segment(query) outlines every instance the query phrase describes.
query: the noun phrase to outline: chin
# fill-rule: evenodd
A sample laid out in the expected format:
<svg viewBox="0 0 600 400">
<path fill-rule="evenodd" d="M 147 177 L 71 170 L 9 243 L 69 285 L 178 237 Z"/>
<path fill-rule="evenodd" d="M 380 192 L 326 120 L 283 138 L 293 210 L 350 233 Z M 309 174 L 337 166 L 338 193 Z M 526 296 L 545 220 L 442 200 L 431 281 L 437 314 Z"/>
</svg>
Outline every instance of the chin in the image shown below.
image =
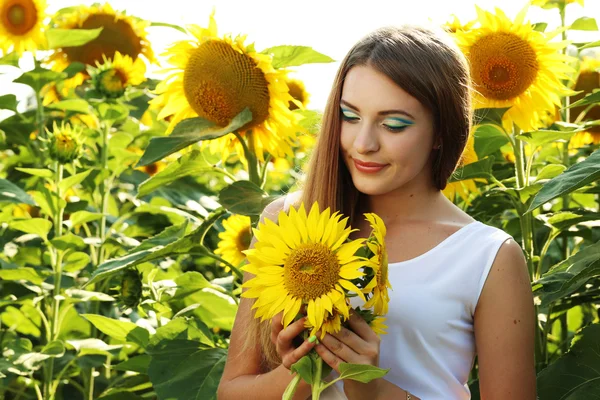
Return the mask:
<svg viewBox="0 0 600 400">
<path fill-rule="evenodd" d="M 394 189 L 383 180 L 373 178 L 369 180 L 369 178 L 360 178 L 358 179 L 353 179 L 353 183 L 357 190 L 363 194 L 371 196 L 381 195 L 389 192 Z"/>
</svg>

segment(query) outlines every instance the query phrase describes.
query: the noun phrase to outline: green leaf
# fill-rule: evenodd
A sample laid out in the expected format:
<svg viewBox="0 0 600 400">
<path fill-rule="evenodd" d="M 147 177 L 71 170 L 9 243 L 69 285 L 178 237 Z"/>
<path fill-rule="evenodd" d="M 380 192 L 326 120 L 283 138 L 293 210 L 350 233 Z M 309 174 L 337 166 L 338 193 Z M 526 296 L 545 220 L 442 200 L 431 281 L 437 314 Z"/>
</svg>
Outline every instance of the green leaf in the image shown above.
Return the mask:
<svg viewBox="0 0 600 400">
<path fill-rule="evenodd" d="M 182 224 L 178 225 L 171 226 L 162 231 L 158 234 L 152 237 L 141 242 L 138 246 L 131 250 L 132 253 L 140 251 L 145 250 L 158 246 L 165 246 L 181 238 L 185 235 L 189 221 L 186 219 Z"/>
<path fill-rule="evenodd" d="M 227 127 L 220 127 L 212 122 L 199 117 L 186 119 L 180 122 L 174 129 L 170 136 L 160 137 L 152 137 L 143 155 L 135 167 L 147 165 L 160 160 L 167 156 L 202 140 L 210 140 L 218 138 L 230 133 L 237 131 L 252 120 L 252 115 L 249 109 L 245 108 L 240 114 L 236 115 Z"/>
<path fill-rule="evenodd" d="M 479 159 L 481 159 L 493 153 L 505 145 L 509 141 L 506 135 L 495 125 L 486 124 L 482 125 L 478 125 L 475 129 L 474 136 L 475 141 L 474 142 L 475 150 Z"/>
<path fill-rule="evenodd" d="M 71 222 L 73 227 L 76 227 L 85 223 L 94 221 L 102 218 L 102 214 L 98 213 L 94 213 L 87 211 L 83 210 L 75 212 L 71 215 L 69 219 Z"/>
<path fill-rule="evenodd" d="M 53 178 L 54 176 L 54 171 L 51 170 L 46 168 L 26 168 L 16 167 L 15 169 L 21 172 L 23 172 L 33 176 L 36 176 L 46 178 Z"/>
<path fill-rule="evenodd" d="M 45 30 L 48 45 L 48 49 L 53 49 L 67 47 L 74 47 L 81 46 L 92 41 L 99 36 L 103 29 L 102 27 L 94 29 L 62 29 L 54 28 Z"/>
<path fill-rule="evenodd" d="M 181 32 L 187 34 L 187 31 L 183 28 L 177 25 L 173 24 L 166 23 L 160 22 L 151 22 L 150 26 L 153 27 L 155 26 L 160 27 L 167 27 L 172 28 Z"/>
<path fill-rule="evenodd" d="M 216 347 L 211 339 L 212 334 L 206 325 L 200 321 L 196 319 L 178 318 L 174 318 L 167 324 L 157 329 L 155 334 L 150 339 L 149 345 L 150 347 L 158 345 L 158 343 L 164 340 L 173 340 L 177 339 L 192 340 L 198 341 L 203 344 L 209 347 Z"/>
<path fill-rule="evenodd" d="M 67 79 L 74 77 L 76 74 L 85 70 L 85 64 L 84 64 L 80 62 L 73 62 L 67 66 L 62 72 L 66 75 L 64 78 Z"/>
<path fill-rule="evenodd" d="M 59 189 L 60 189 L 61 193 L 65 193 L 68 189 L 75 186 L 83 181 L 92 171 L 92 168 L 85 171 L 68 177 L 62 180 L 58 185 Z"/>
<path fill-rule="evenodd" d="M 119 271 L 142 263 L 177 255 L 182 254 L 188 254 L 192 249 L 195 251 L 202 251 L 202 242 L 204 237 L 215 221 L 223 215 L 227 210 L 220 208 L 211 213 L 199 227 L 189 234 L 182 238 L 170 243 L 165 246 L 159 245 L 155 247 L 129 253 L 121 257 L 107 261 L 100 265 L 93 273 L 91 278 L 84 286 L 88 285 L 102 277 L 107 277 Z"/>
<path fill-rule="evenodd" d="M 316 51 L 310 47 L 304 46 L 281 45 L 269 48 L 262 51 L 263 54 L 268 54 L 273 56 L 272 64 L 275 69 L 283 68 L 293 66 L 298 66 L 310 63 L 330 63 L 336 61 L 330 57 Z"/>
<path fill-rule="evenodd" d="M 104 293 L 100 292 L 96 292 L 73 288 L 68 288 L 65 292 L 71 299 L 76 302 L 91 301 L 96 301 L 115 302 L 116 300 L 115 298 Z"/>
<path fill-rule="evenodd" d="M 45 186 L 39 186 L 39 191 L 32 192 L 32 195 L 37 205 L 41 208 L 42 212 L 49 216 L 55 216 L 59 206 L 64 208 L 66 205 L 66 201 L 63 199 L 59 199 L 55 192 L 50 192 Z"/>
<path fill-rule="evenodd" d="M 148 351 L 152 358 L 148 370 L 148 374 L 158 398 L 162 399 L 211 400 L 216 399 L 217 389 L 223 372 L 227 354 L 226 350 L 219 348 L 204 348 L 200 343 L 187 340 L 164 340 Z"/>
<path fill-rule="evenodd" d="M 540 372 L 537 379 L 537 387 L 539 398 L 544 399 L 587 400 L 600 397 L 600 351 L 600 324 L 594 324 L 584 328 L 574 340 L 569 352 Z"/>
<path fill-rule="evenodd" d="M 581 17 L 579 18 L 573 22 L 569 28 L 570 30 L 589 31 L 597 31 L 598 27 L 595 19 L 594 18 L 586 17 Z"/>
<path fill-rule="evenodd" d="M 149 332 L 145 329 L 129 321 L 122 321 L 105 317 L 100 315 L 90 314 L 82 314 L 81 316 L 85 318 L 93 324 L 97 329 L 116 340 L 135 343 L 144 348 L 147 346 L 149 339 Z"/>
<path fill-rule="evenodd" d="M 537 23 L 533 24 L 533 28 L 535 31 L 544 32 L 547 27 L 548 24 L 544 22 L 540 22 L 542 23 Z"/>
<path fill-rule="evenodd" d="M 491 171 L 494 160 L 494 156 L 491 156 L 486 158 L 464 166 L 457 169 L 450 177 L 449 182 L 453 182 L 471 179 L 481 178 L 485 179 L 491 177 Z"/>
<path fill-rule="evenodd" d="M 579 49 L 580 50 L 588 49 L 589 48 L 600 47 L 600 40 L 597 41 L 585 43 L 577 44 L 576 45 Z"/>
<path fill-rule="evenodd" d="M 277 197 L 271 196 L 255 184 L 249 181 L 237 181 L 222 189 L 219 194 L 219 203 L 232 213 L 250 216 L 256 215 L 260 215 L 266 206 L 272 202 Z"/>
<path fill-rule="evenodd" d="M 14 281 L 25 280 L 34 284 L 39 285 L 44 281 L 45 277 L 41 273 L 34 269 L 30 267 L 19 267 L 14 269 L 0 269 L 0 279 L 8 281 Z"/>
<path fill-rule="evenodd" d="M 68 250 L 83 250 L 86 246 L 86 245 L 81 237 L 69 232 L 59 237 L 56 237 L 51 240 L 50 241 L 55 248 L 63 251 Z"/>
<path fill-rule="evenodd" d="M 23 73 L 21 76 L 14 80 L 14 82 L 24 84 L 30 86 L 38 94 L 44 86 L 49 83 L 57 80 L 62 77 L 62 73 L 42 68 L 38 66 L 33 70 Z"/>
<path fill-rule="evenodd" d="M 83 114 L 90 114 L 90 108 L 88 102 L 82 99 L 68 99 L 64 100 L 58 102 L 47 105 L 46 108 L 54 109 L 59 110 L 66 111 L 70 111 Z"/>
<path fill-rule="evenodd" d="M 371 365 L 361 364 L 339 363 L 340 379 L 349 379 L 357 381 L 364 383 L 367 383 L 375 379 L 381 378 L 387 374 L 391 369 L 382 369 Z"/>
<path fill-rule="evenodd" d="M 8 95 L 4 95 L 0 96 L 0 109 L 10 110 L 16 112 L 17 112 L 17 99 L 15 95 L 13 94 L 6 94 Z"/>
<path fill-rule="evenodd" d="M 143 374 L 148 374 L 149 365 L 152 359 L 150 355 L 146 354 L 142 354 L 131 358 L 121 363 L 114 366 L 113 368 L 120 371 L 132 371 L 137 372 Z"/>
<path fill-rule="evenodd" d="M 321 125 L 323 113 L 317 110 L 301 110 L 297 109 L 299 110 L 294 110 L 294 114 L 295 113 L 301 114 L 304 118 L 299 121 L 299 125 L 305 129 L 310 133 L 308 134 L 314 135 L 318 134 Z"/>
<path fill-rule="evenodd" d="M 109 121 L 116 121 L 124 119 L 129 115 L 129 111 L 124 105 L 117 103 L 112 103 L 105 102 L 98 104 L 97 108 L 100 118 Z"/>
<path fill-rule="evenodd" d="M 502 117 L 510 107 L 505 108 L 482 108 L 474 110 L 473 121 L 473 125 L 480 125 L 489 124 L 496 125 L 502 128 Z"/>
<path fill-rule="evenodd" d="M 551 179 L 559 175 L 566 170 L 566 166 L 559 164 L 549 164 L 545 165 L 535 178 L 535 182 L 546 179 Z"/>
<path fill-rule="evenodd" d="M 547 219 L 547 221 L 555 230 L 562 231 L 567 229 L 582 222 L 600 220 L 600 213 L 592 212 L 585 210 L 577 210 L 575 211 L 569 211 L 559 212 L 554 214 Z"/>
<path fill-rule="evenodd" d="M 32 206 L 36 205 L 31 197 L 26 192 L 16 185 L 5 179 L 0 178 L 0 201 L 13 203 L 20 204 L 27 204 Z"/>
<path fill-rule="evenodd" d="M 45 345 L 41 352 L 44 354 L 54 357 L 62 357 L 63 354 L 64 356 L 65 349 L 64 345 L 62 341 L 55 340 Z"/>
<path fill-rule="evenodd" d="M 14 52 L 12 52 L 0 58 L 0 65 L 8 65 L 19 68 L 19 61 L 20 57 L 18 53 Z"/>
<path fill-rule="evenodd" d="M 59 358 L 63 356 L 65 351 L 64 344 L 60 341 L 56 340 L 49 343 L 43 348 L 41 352 L 33 352 L 20 354 L 13 362 L 16 366 L 22 366 L 25 370 L 34 371 L 40 368 L 43 361 L 52 358 Z"/>
<path fill-rule="evenodd" d="M 103 341 L 99 339 L 93 338 L 86 338 L 88 339 L 74 340 L 66 340 L 67 344 L 73 348 L 78 354 L 78 356 L 93 355 L 104 355 L 109 356 L 111 350 L 117 350 L 123 348 L 123 345 L 109 345 Z"/>
<path fill-rule="evenodd" d="M 138 190 L 137 198 L 143 197 L 162 186 L 170 184 L 176 180 L 190 175 L 199 176 L 210 173 L 214 173 L 214 168 L 206 162 L 199 151 L 195 150 L 184 155 L 174 162 L 169 165 L 162 171 L 151 177 L 139 185 Z"/>
<path fill-rule="evenodd" d="M 598 103 L 600 103 L 600 91 L 596 91 L 587 95 L 583 98 L 571 104 L 567 107 L 565 108 L 570 108 L 587 105 Z"/>
<path fill-rule="evenodd" d="M 79 271 L 84 268 L 89 264 L 91 260 L 89 254 L 82 252 L 72 252 L 65 257 L 63 261 L 63 271 L 66 272 L 71 273 Z"/>
<path fill-rule="evenodd" d="M 52 223 L 46 219 L 40 218 L 32 218 L 27 220 L 12 221 L 10 224 L 10 228 L 23 232 L 31 234 L 35 234 L 41 237 L 45 241 L 47 241 L 47 235 L 52 227 Z"/>
<path fill-rule="evenodd" d="M 290 366 L 290 371 L 299 374 L 303 381 L 304 381 L 311 385 L 313 384 L 313 379 L 315 372 L 315 366 L 312 359 L 309 355 L 305 355 L 299 360 L 295 363 Z"/>
<path fill-rule="evenodd" d="M 530 144 L 535 148 L 550 143 L 558 141 L 566 141 L 570 139 L 578 130 L 568 131 L 570 132 L 547 130 L 541 130 L 539 131 L 529 132 L 516 136 L 517 138 Z"/>
<path fill-rule="evenodd" d="M 572 166 L 560 175 L 547 182 L 534 198 L 527 212 L 530 212 L 543 204 L 563 195 L 572 192 L 597 180 L 600 179 L 600 168 L 597 167 L 600 165 L 600 150 L 597 150 L 584 160 Z"/>
</svg>

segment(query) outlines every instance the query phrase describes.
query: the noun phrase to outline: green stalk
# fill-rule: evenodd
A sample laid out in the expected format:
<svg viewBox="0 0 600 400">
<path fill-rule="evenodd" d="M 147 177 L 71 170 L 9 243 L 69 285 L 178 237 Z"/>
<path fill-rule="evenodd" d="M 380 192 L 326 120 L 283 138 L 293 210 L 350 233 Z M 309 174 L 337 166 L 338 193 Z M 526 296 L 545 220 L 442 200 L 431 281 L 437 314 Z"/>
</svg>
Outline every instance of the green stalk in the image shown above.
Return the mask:
<svg viewBox="0 0 600 400">
<path fill-rule="evenodd" d="M 321 387 L 322 383 L 321 381 L 322 373 L 322 367 L 323 361 L 319 355 L 314 361 L 316 368 L 315 373 L 313 377 L 312 392 L 312 400 L 319 400 L 322 389 Z"/>
<path fill-rule="evenodd" d="M 109 178 L 104 178 L 101 190 L 101 212 L 102 214 L 100 226 L 100 236 L 99 265 L 103 262 L 105 257 L 104 250 L 104 244 L 106 237 L 106 217 L 108 206 L 108 200 L 110 193 L 110 185 Z M 108 157 L 108 138 L 111 128 L 111 124 L 106 122 L 102 134 L 103 137 L 102 144 L 101 172 L 107 171 Z"/>
<path fill-rule="evenodd" d="M 54 288 L 52 302 L 52 313 L 50 321 L 50 341 L 56 340 L 59 334 L 60 328 L 59 318 L 60 304 L 59 296 L 61 288 L 62 266 L 62 259 L 63 255 L 60 250 L 55 250 L 53 258 Z M 58 205 L 54 219 L 54 236 L 58 237 L 62 236 L 62 223 L 64 210 L 60 205 L 60 201 L 62 197 L 60 186 L 63 177 L 64 167 L 57 160 L 55 163 L 55 177 L 56 193 L 58 200 Z M 48 359 L 48 367 L 43 386 L 45 399 L 51 399 L 54 397 L 52 387 L 54 368 L 54 358 Z"/>
<path fill-rule="evenodd" d="M 291 382 L 288 385 L 282 397 L 282 400 L 289 400 L 293 399 L 293 397 L 300 383 L 301 379 L 300 375 L 296 373 L 293 378 Z"/>
</svg>

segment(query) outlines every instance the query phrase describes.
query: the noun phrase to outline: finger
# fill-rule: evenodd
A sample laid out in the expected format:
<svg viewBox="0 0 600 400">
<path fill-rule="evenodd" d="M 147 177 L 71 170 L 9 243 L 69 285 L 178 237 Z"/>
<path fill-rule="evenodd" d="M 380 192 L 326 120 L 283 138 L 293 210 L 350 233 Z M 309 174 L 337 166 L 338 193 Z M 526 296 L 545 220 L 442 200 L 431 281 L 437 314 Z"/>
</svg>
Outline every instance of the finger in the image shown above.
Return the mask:
<svg viewBox="0 0 600 400">
<path fill-rule="evenodd" d="M 339 366 L 341 362 L 347 362 L 340 358 L 330 351 L 327 347 L 322 344 L 315 345 L 315 350 L 326 364 L 327 364 L 334 370 L 340 374 Z"/>
<path fill-rule="evenodd" d="M 315 343 L 305 340 L 302 345 L 297 348 L 293 351 L 289 353 L 283 358 L 282 363 L 287 369 L 290 369 L 292 365 L 298 361 L 303 357 L 308 354 L 315 345 Z"/>
<path fill-rule="evenodd" d="M 275 315 L 272 320 L 271 323 L 271 342 L 276 345 L 277 338 L 279 334 L 283 329 L 282 322 L 281 324 L 282 317 L 282 313 L 278 313 L 280 314 Z"/>
<path fill-rule="evenodd" d="M 277 339 L 277 343 L 283 351 L 291 347 L 292 347 L 292 340 L 297 336 L 305 330 L 304 324 L 306 320 L 306 317 L 304 317 L 292 323 L 287 327 L 279 332 Z"/>
<path fill-rule="evenodd" d="M 379 340 L 379 337 L 362 317 L 352 310 L 351 309 L 349 320 L 349 326 L 355 334 L 356 334 L 360 337 L 365 341 L 370 342 Z"/>
<path fill-rule="evenodd" d="M 350 360 L 347 362 L 352 362 L 351 360 L 355 359 L 359 356 L 355 351 L 339 340 L 330 334 L 326 334 L 321 340 L 322 344 L 327 347 L 327 349 L 338 357 L 344 360 Z"/>
<path fill-rule="evenodd" d="M 356 353 L 360 354 L 365 351 L 369 344 L 362 338 L 352 331 L 342 326 L 340 332 L 330 334 L 336 339 L 347 346 Z"/>
</svg>

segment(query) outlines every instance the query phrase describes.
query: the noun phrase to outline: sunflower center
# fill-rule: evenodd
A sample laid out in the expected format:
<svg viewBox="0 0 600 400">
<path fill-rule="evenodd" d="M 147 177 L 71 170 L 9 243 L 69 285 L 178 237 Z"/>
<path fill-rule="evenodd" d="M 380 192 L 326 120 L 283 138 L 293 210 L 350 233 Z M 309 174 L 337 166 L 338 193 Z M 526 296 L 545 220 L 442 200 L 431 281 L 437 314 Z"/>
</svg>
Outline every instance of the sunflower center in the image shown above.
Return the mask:
<svg viewBox="0 0 600 400">
<path fill-rule="evenodd" d="M 253 120 L 239 130 L 245 130 L 250 129 L 266 120 L 269 115 L 269 105 L 270 101 L 268 83 L 263 73 L 257 66 L 255 61 L 247 55 L 237 51 L 224 41 L 212 40 L 203 43 L 190 54 L 189 61 L 185 69 L 183 83 L 185 95 L 192 109 L 201 117 L 209 120 L 220 126 L 225 126 L 247 106 L 252 113 Z"/>
<path fill-rule="evenodd" d="M 31 0 L 14 0 L 12 1 L 8 1 L 2 12 L 2 16 L 3 24 L 10 33 L 16 35 L 22 35 L 27 33 L 34 27 L 37 22 L 38 16 L 37 10 L 33 1 Z"/>
<path fill-rule="evenodd" d="M 118 51 L 123 55 L 129 55 L 134 61 L 142 51 L 142 40 L 136 33 L 131 25 L 125 20 L 121 19 L 117 19 L 115 15 L 103 13 L 89 15 L 81 25 L 81 29 L 93 29 L 101 27 L 103 28 L 100 34 L 96 39 L 81 46 L 73 47 L 66 47 L 62 49 L 67 55 L 70 62 L 78 61 L 92 66 L 99 62 L 103 61 L 102 55 L 106 55 L 107 58 L 114 59 L 115 52 Z"/>
<path fill-rule="evenodd" d="M 237 249 L 241 252 L 241 251 L 246 250 L 249 248 L 251 242 L 252 236 L 249 229 L 250 228 L 240 231 L 237 237 L 236 244 Z"/>
<path fill-rule="evenodd" d="M 577 91 L 584 91 L 581 93 L 573 96 L 571 100 L 572 103 L 583 98 L 584 97 L 600 87 L 600 73 L 595 71 L 584 71 L 579 74 L 574 90 Z M 585 120 L 596 120 L 600 119 L 600 106 L 597 105 L 588 110 L 585 116 Z M 574 122 L 577 118 L 579 114 L 585 110 L 587 106 L 573 107 L 570 116 L 571 122 Z M 600 126 L 592 126 L 586 129 L 588 132 L 596 134 L 600 133 Z"/>
<path fill-rule="evenodd" d="M 119 96 L 123 93 L 127 79 L 122 72 L 117 69 L 110 69 L 100 73 L 99 82 L 101 87 L 100 89 L 110 94 L 114 95 Z"/>
<path fill-rule="evenodd" d="M 306 300 L 318 298 L 325 294 L 330 292 L 335 289 L 335 285 L 340 279 L 339 275 L 340 269 L 337 257 L 326 245 L 319 243 L 308 243 L 299 246 L 293 250 L 287 258 L 284 267 L 284 281 L 287 291 L 293 296 Z"/>
<path fill-rule="evenodd" d="M 512 33 L 498 32 L 482 37 L 474 43 L 470 50 L 470 59 L 474 82 L 478 91 L 487 98 L 497 100 L 507 100 L 517 97 L 527 90 L 535 80 L 538 72 L 539 66 L 535 51 L 527 41 Z"/>
</svg>

